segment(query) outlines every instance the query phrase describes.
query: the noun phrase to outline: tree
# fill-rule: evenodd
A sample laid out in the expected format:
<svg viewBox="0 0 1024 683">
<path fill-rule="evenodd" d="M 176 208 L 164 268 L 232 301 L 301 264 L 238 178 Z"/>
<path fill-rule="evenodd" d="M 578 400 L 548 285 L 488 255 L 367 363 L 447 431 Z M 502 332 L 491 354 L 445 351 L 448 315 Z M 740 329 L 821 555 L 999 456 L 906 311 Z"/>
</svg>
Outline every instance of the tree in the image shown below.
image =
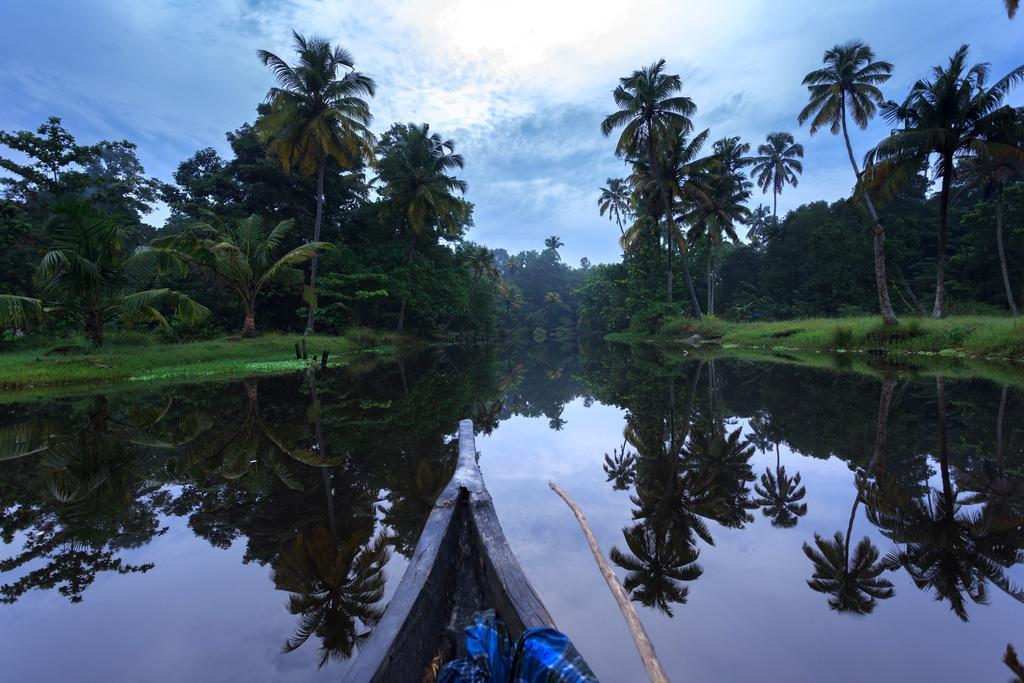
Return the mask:
<svg viewBox="0 0 1024 683">
<path fill-rule="evenodd" d="M 694 581 L 702 575 L 703 569 L 697 562 L 699 550 L 691 544 L 672 537 L 667 528 L 657 529 L 648 524 L 639 523 L 622 531 L 631 556 L 614 547 L 609 552 L 610 560 L 627 571 L 623 586 L 633 599 L 648 607 L 655 607 L 669 616 L 673 615 L 671 603 L 683 604 L 687 601 L 688 589 L 682 582 Z"/>
<path fill-rule="evenodd" d="M 715 142 L 712 163 L 706 165 L 699 181 L 703 184 L 703 201 L 698 201 L 685 219 L 692 225 L 687 237 L 691 242 L 703 235 L 707 243 L 707 312 L 714 315 L 715 289 L 714 258 L 716 249 L 722 245 L 723 234 L 738 245 L 739 241 L 734 224 L 747 222 L 752 214 L 745 204 L 749 200 L 751 183 L 742 175 L 741 169 L 753 162 L 743 155 L 749 151 L 749 144 L 741 143 L 737 137 L 719 139 Z"/>
<path fill-rule="evenodd" d="M 801 486 L 801 479 L 799 471 L 792 477 L 787 476 L 785 467 L 777 464 L 774 474 L 769 468 L 761 475 L 760 484 L 755 484 L 754 489 L 760 498 L 754 498 L 753 503 L 761 508 L 763 515 L 772 519 L 772 526 L 783 528 L 795 527 L 799 518 L 807 514 L 807 504 L 801 502 L 806 495 L 805 487 Z"/>
<path fill-rule="evenodd" d="M 370 541 L 359 531 L 346 539 L 337 539 L 325 527 L 317 526 L 310 529 L 300 529 L 291 545 L 280 552 L 273 568 L 273 580 L 276 588 L 291 593 L 287 604 L 288 612 L 300 617 L 296 632 L 284 643 L 284 652 L 293 652 L 315 634 L 321 639 L 321 668 L 332 659 L 344 659 L 350 656 L 358 643 L 364 639 L 381 618 L 384 610 L 378 605 L 384 594 L 385 580 L 383 569 L 389 558 L 389 538 L 383 534 Z"/>
<path fill-rule="evenodd" d="M 213 274 L 216 279 L 236 292 L 246 312 L 241 334 L 244 338 L 256 336 L 255 307 L 257 298 L 263 288 L 269 284 L 298 285 L 304 280 L 302 271 L 296 267 L 315 258 L 318 252 L 333 248 L 329 243 L 305 243 L 274 259 L 283 241 L 294 226 L 294 220 L 284 220 L 267 233 L 259 216 L 252 215 L 233 226 L 218 228 L 202 223 L 194 224 L 181 235 L 154 241 L 154 248 L 173 257 L 179 257 Z M 311 307 L 315 307 L 315 293 L 310 287 L 303 296 Z"/>
<path fill-rule="evenodd" d="M 378 149 L 380 158 L 377 179 L 383 182 L 379 195 L 397 212 L 396 233 L 408 240 L 406 259 L 411 262 L 415 252 L 416 240 L 425 233 L 436 231 L 441 239 L 458 239 L 470 216 L 470 206 L 455 194 L 465 194 L 467 183 L 451 174 L 456 170 L 464 167 L 463 157 L 455 152 L 455 142 L 430 132 L 427 124 L 394 124 L 385 135 Z M 398 317 L 397 330 L 401 333 L 404 329 L 407 294 L 403 293 Z"/>
<path fill-rule="evenodd" d="M 601 188 L 598 200 L 599 211 L 601 216 L 608 214 L 609 220 L 614 220 L 620 229 L 620 235 L 624 235 L 623 224 L 629 222 L 632 215 L 631 200 L 631 192 L 626 179 L 618 178 L 607 178 L 606 187 Z"/>
<path fill-rule="evenodd" d="M 621 78 L 612 95 L 619 110 L 609 115 L 602 121 L 601 130 L 606 137 L 619 128 L 623 129 L 616 145 L 616 154 L 622 158 L 635 160 L 645 158 L 657 185 L 665 221 L 668 247 L 667 291 L 668 300 L 672 301 L 673 281 L 672 274 L 673 244 L 677 235 L 671 200 L 672 189 L 665 180 L 662 156 L 680 134 L 688 134 L 693 128 L 691 118 L 697 107 L 690 98 L 678 95 L 682 87 L 680 76 L 664 74 L 665 63 L 664 59 L 635 71 L 629 76 Z M 690 293 L 692 307 L 696 316 L 703 319 L 685 258 L 686 242 L 679 242 L 684 274 Z"/>
<path fill-rule="evenodd" d="M 545 249 L 554 256 L 556 261 L 562 261 L 558 250 L 564 246 L 564 244 L 558 236 L 552 236 L 545 239 Z"/>
<path fill-rule="evenodd" d="M 747 222 L 747 237 L 755 248 L 763 248 L 767 243 L 776 224 L 768 207 L 764 205 L 758 205 L 751 213 L 751 215 Z"/>
<path fill-rule="evenodd" d="M 355 69 L 353 56 L 345 48 L 333 47 L 322 38 L 307 38 L 293 31 L 294 47 L 300 61 L 293 67 L 270 51 L 258 50 L 258 56 L 264 64 L 272 69 L 279 85 L 270 89 L 267 96 L 272 109 L 257 122 L 257 131 L 269 142 L 268 153 L 278 158 L 287 171 L 297 167 L 303 175 L 317 174 L 316 216 L 312 242 L 319 243 L 323 211 L 325 160 L 329 155 L 344 169 L 356 168 L 373 155 L 373 137 L 368 127 L 371 117 L 368 104 L 362 97 L 374 95 L 376 86 L 372 79 Z M 311 334 L 314 329 L 315 302 L 310 301 L 305 334 Z M 315 293 L 317 260 L 315 252 L 310 263 L 310 287 Z M 337 72 L 341 69 L 347 70 L 339 79 Z"/>
<path fill-rule="evenodd" d="M 813 562 L 814 574 L 807 584 L 815 591 L 831 595 L 828 604 L 833 610 L 861 615 L 871 614 L 878 600 L 891 598 L 894 594 L 891 581 L 880 577 L 887 567 L 879 559 L 880 552 L 866 536 L 857 544 L 851 561 L 849 538 L 837 531 L 830 541 L 814 533 L 815 548 L 803 543 L 804 554 Z"/>
<path fill-rule="evenodd" d="M 889 62 L 875 61 L 874 51 L 862 41 L 851 41 L 827 50 L 823 58 L 824 68 L 809 72 L 802 81 L 810 93 L 810 101 L 798 115 L 798 122 L 802 125 L 811 118 L 810 132 L 813 136 L 820 128 L 827 125 L 833 135 L 842 132 L 851 165 L 859 186 L 861 173 L 855 158 L 847 129 L 847 111 L 848 107 L 854 121 L 861 129 L 865 129 L 876 111 L 877 106 L 883 103 L 882 93 L 877 86 L 891 78 L 892 66 Z M 862 192 L 862 198 L 874 224 L 873 233 L 873 246 L 876 285 L 883 325 L 897 325 L 897 320 L 889 297 L 885 258 L 885 234 L 869 192 Z"/>
<path fill-rule="evenodd" d="M 97 346 L 103 344 L 105 323 L 116 318 L 129 325 L 140 322 L 155 322 L 167 328 L 168 322 L 157 307 L 164 305 L 172 309 L 175 317 L 189 323 L 197 322 L 209 315 L 209 310 L 183 294 L 170 289 L 139 289 L 164 264 L 157 251 L 149 249 L 132 252 L 126 248 L 126 237 L 123 225 L 98 211 L 87 202 L 68 196 L 58 201 L 46 226 L 48 250 L 37 267 L 36 283 L 41 299 L 0 294 L 0 326 L 16 326 L 41 319 L 47 311 L 61 310 L 69 316 L 82 319 L 85 334 Z"/>
<path fill-rule="evenodd" d="M 1021 110 L 1004 104 L 1010 89 L 1024 78 L 1024 66 L 1017 67 L 987 88 L 989 66 L 986 62 L 968 66 L 968 44 L 958 49 L 945 66 L 933 66 L 931 78 L 918 80 L 902 103 L 887 101 L 881 107 L 883 118 L 888 122 L 903 125 L 869 152 L 866 158 L 865 189 L 873 189 L 883 185 L 891 186 L 914 172 L 934 154 L 936 158 L 932 166 L 933 175 L 941 180 L 936 249 L 936 288 L 932 317 L 944 318 L 946 297 L 945 274 L 948 213 L 952 184 L 957 175 L 956 164 L 958 159 L 975 156 L 984 151 L 999 155 L 1024 160 L 1024 151 L 1011 149 L 1003 143 L 994 141 L 992 137 L 1021 115 Z"/>
<path fill-rule="evenodd" d="M 1009 150 L 993 149 L 983 149 L 977 155 L 964 160 L 960 172 L 970 186 L 979 190 L 983 196 L 994 201 L 997 250 L 1001 269 L 1002 281 L 1008 305 L 1013 316 L 1018 315 L 1018 309 L 1011 286 L 1004 239 L 1004 191 L 1007 185 L 1024 177 L 1024 160 L 1018 158 L 1014 151 L 1024 148 L 1024 136 L 1020 133 L 1024 125 L 1024 118 L 1016 117 L 1005 122 L 1004 128 L 991 136 L 991 142 L 1008 146 Z"/>
<path fill-rule="evenodd" d="M 802 173 L 802 163 L 798 160 L 804 156 L 803 145 L 795 143 L 793 136 L 786 132 L 773 132 L 766 135 L 767 144 L 758 145 L 758 155 L 753 158 L 752 176 L 756 176 L 759 186 L 765 194 L 771 188 L 773 195 L 773 216 L 777 216 L 777 195 L 782 192 L 786 184 L 796 187 L 798 183 L 798 174 Z"/>
</svg>

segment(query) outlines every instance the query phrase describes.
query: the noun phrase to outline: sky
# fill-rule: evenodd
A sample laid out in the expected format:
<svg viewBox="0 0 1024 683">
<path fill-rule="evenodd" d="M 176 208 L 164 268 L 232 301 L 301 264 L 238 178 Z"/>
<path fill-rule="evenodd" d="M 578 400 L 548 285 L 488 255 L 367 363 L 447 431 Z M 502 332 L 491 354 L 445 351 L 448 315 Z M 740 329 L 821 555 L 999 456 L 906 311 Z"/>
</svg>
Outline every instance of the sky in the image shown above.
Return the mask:
<svg viewBox="0 0 1024 683">
<path fill-rule="evenodd" d="M 805 146 L 804 173 L 795 189 L 787 187 L 779 199 L 779 213 L 809 202 L 848 196 L 854 180 L 842 142 L 824 130 L 813 137 L 795 120 L 807 97 L 801 78 L 819 65 L 824 49 L 851 39 L 863 39 L 896 68 L 884 91 L 888 98 L 902 100 L 911 84 L 968 42 L 972 61 L 990 61 L 995 78 L 1024 62 L 1024 15 L 1008 21 L 1001 0 L 828 0 L 712 0 L 569 1 L 401 0 L 372 2 L 341 0 L 2 0 L 0 8 L 0 130 L 32 129 L 56 114 L 83 144 L 111 138 L 135 141 L 147 173 L 169 182 L 178 163 L 205 146 L 229 155 L 225 133 L 252 119 L 273 80 L 255 54 L 261 48 L 291 57 L 291 30 L 323 36 L 353 52 L 357 68 L 377 80 L 373 128 L 379 134 L 395 122 L 424 122 L 456 143 L 466 162 L 467 198 L 475 204 L 475 222 L 468 239 L 513 251 L 542 248 L 545 237 L 557 234 L 566 245 L 560 252 L 568 263 L 618 261 L 618 228 L 597 213 L 597 196 L 606 179 L 627 173 L 598 125 L 614 108 L 611 93 L 619 78 L 662 57 L 696 104 L 695 129 L 711 128 L 711 139 L 736 135 L 757 146 L 771 130 L 788 130 Z M 858 158 L 887 133 L 886 123 L 879 121 L 851 136 Z M 167 212 L 162 207 L 148 218 L 159 227 Z M 1010 97 L 1014 105 L 1024 103 L 1024 87 Z M 755 189 L 754 203 L 772 201 Z"/>
</svg>

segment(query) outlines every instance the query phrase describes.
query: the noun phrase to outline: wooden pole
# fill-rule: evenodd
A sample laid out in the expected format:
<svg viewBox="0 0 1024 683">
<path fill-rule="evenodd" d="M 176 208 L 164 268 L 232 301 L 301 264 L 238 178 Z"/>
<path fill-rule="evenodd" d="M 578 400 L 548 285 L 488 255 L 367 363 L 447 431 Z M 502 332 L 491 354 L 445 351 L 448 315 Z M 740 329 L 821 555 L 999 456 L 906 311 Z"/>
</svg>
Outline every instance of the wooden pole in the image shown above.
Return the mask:
<svg viewBox="0 0 1024 683">
<path fill-rule="evenodd" d="M 627 594 L 613 571 L 606 561 L 594 535 L 582 511 L 559 486 L 549 481 L 550 488 L 563 499 L 572 511 L 583 530 L 592 553 L 604 578 L 624 617 L 651 683 L 669 683 L 669 679 L 664 671 L 640 619 Z"/>
</svg>

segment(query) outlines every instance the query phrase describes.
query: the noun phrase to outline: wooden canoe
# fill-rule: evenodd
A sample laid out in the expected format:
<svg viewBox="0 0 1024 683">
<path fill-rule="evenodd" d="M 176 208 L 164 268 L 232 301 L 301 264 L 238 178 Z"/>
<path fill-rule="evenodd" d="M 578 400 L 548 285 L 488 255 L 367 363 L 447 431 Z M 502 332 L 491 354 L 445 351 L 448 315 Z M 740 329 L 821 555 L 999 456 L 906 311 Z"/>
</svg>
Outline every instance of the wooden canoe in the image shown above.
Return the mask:
<svg viewBox="0 0 1024 683">
<path fill-rule="evenodd" d="M 360 649 L 358 656 L 344 679 L 346 683 L 375 683 L 420 681 L 444 650 L 446 640 L 459 649 L 462 645 L 462 633 L 476 611 L 492 608 L 504 620 L 513 643 L 525 629 L 544 626 L 555 628 L 553 621 L 520 567 L 505 538 L 477 464 L 473 425 L 469 419 L 459 423 L 459 458 L 455 474 L 438 499 L 427 521 L 407 569 L 381 620 Z"/>
</svg>

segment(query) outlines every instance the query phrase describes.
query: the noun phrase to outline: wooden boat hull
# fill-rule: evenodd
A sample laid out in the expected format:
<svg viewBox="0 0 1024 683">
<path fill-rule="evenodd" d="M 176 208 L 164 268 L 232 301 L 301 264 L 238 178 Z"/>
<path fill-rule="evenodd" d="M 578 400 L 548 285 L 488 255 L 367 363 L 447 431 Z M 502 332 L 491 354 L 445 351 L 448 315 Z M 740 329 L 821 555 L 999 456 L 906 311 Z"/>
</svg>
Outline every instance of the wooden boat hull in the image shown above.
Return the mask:
<svg viewBox="0 0 1024 683">
<path fill-rule="evenodd" d="M 504 620 L 513 641 L 526 629 L 545 626 L 554 628 L 553 621 L 526 577 L 506 541 L 477 464 L 473 423 L 464 419 L 459 426 L 459 461 L 453 477 L 439 497 L 427 521 L 407 569 L 381 620 L 365 643 L 344 680 L 348 683 L 373 683 L 420 681 L 444 642 L 445 634 L 460 634 L 476 610 L 493 609 Z"/>
</svg>

